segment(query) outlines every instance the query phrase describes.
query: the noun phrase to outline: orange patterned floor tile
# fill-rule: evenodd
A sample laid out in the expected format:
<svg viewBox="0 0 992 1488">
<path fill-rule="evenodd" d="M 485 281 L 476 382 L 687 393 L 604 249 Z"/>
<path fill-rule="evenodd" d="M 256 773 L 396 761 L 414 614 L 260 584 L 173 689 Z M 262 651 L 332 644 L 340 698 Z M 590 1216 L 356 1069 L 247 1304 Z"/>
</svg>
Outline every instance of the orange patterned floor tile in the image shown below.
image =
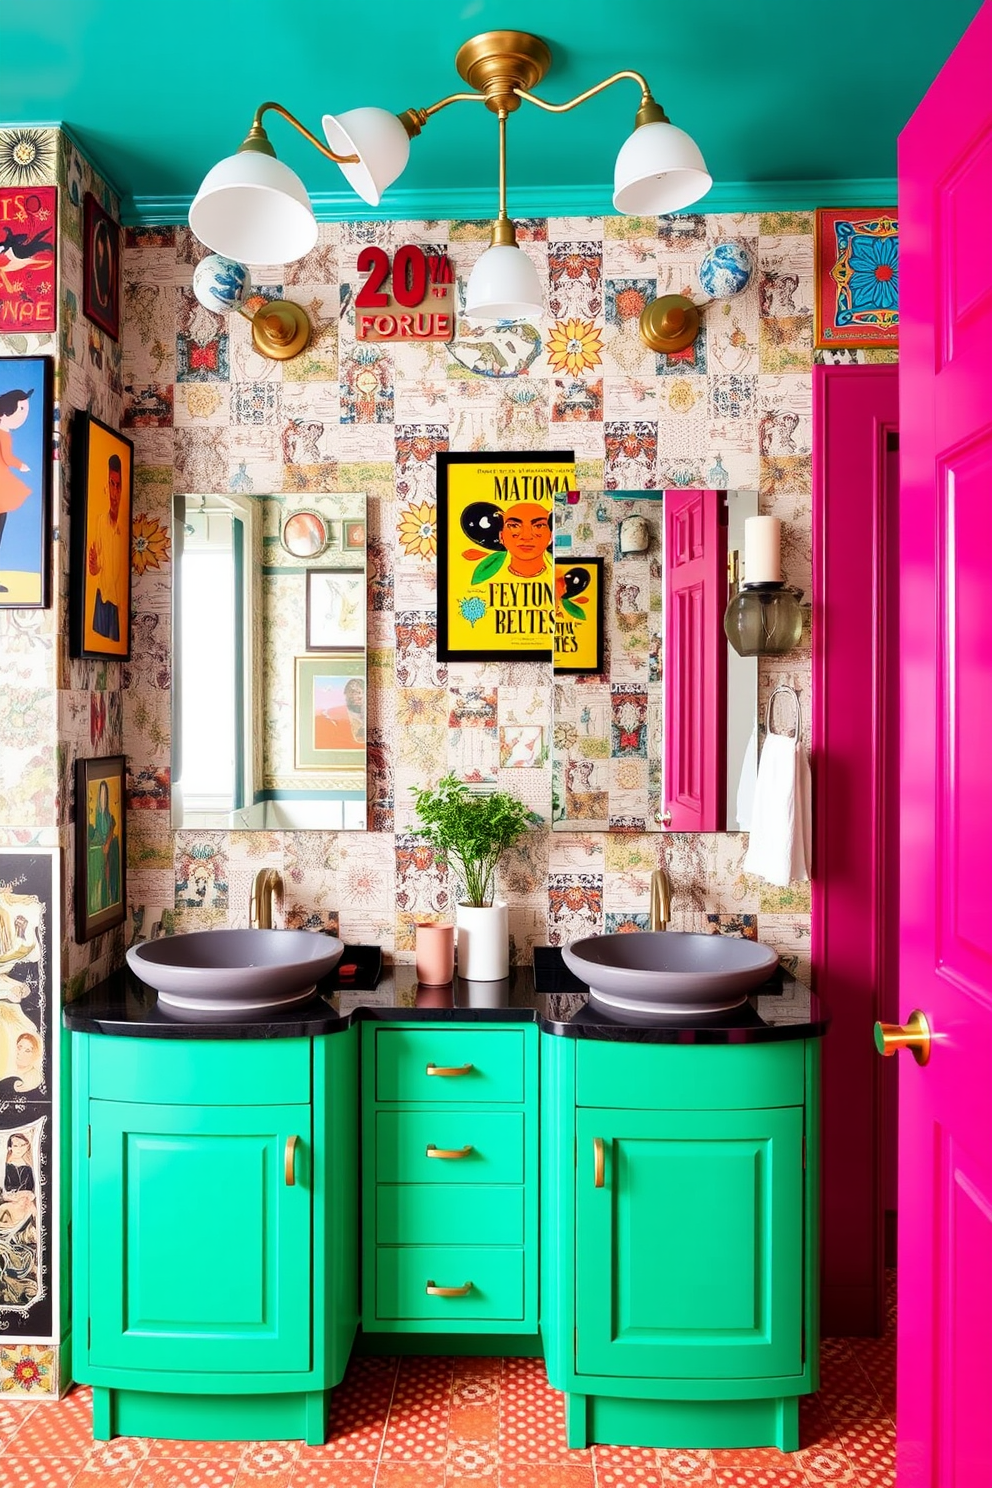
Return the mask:
<svg viewBox="0 0 992 1488">
<path fill-rule="evenodd" d="M 234 1488 L 240 1464 L 240 1457 L 203 1458 L 192 1454 L 189 1458 L 175 1456 L 158 1458 L 151 1456 L 142 1463 L 130 1488 Z M 228 1449 L 237 1448 L 238 1444 L 226 1443 Z"/>
<path fill-rule="evenodd" d="M 461 1479 L 494 1477 L 498 1470 L 499 1460 L 494 1443 L 461 1441 L 457 1442 L 449 1442 L 448 1450 L 445 1464 L 448 1482 L 455 1476 Z"/>
<path fill-rule="evenodd" d="M 736 1467 L 723 1465 L 714 1468 L 714 1482 L 717 1488 L 807 1488 L 807 1479 L 800 1468 L 775 1466 L 755 1467 Z"/>
<path fill-rule="evenodd" d="M 658 1452 L 654 1449 L 620 1446 L 597 1445 L 592 1448 L 597 1488 L 656 1488 L 666 1482 Z"/>
<path fill-rule="evenodd" d="M 291 1480 L 291 1488 L 373 1488 L 376 1472 L 376 1462 L 317 1459 L 309 1458 L 298 1462 Z"/>
<path fill-rule="evenodd" d="M 148 1456 L 157 1460 L 164 1459 L 185 1458 L 192 1461 L 207 1461 L 216 1459 L 233 1460 L 239 1464 L 246 1448 L 246 1443 L 242 1442 L 185 1440 L 172 1438 L 148 1438 Z"/>
<path fill-rule="evenodd" d="M 499 1413 L 498 1406 L 495 1401 L 491 1404 L 452 1404 L 449 1416 L 449 1440 L 495 1442 L 498 1437 L 499 1425 Z"/>
<path fill-rule="evenodd" d="M 443 1465 L 431 1464 L 420 1462 L 389 1462 L 383 1461 L 380 1465 L 376 1478 L 376 1488 L 445 1488 L 445 1470 Z"/>
<path fill-rule="evenodd" d="M 79 1460 L 61 1457 L 56 1455 L 11 1457 L 5 1454 L 0 1459 L 0 1488 L 67 1488 L 79 1471 Z"/>
<path fill-rule="evenodd" d="M 55 1457 L 70 1457 L 81 1459 L 88 1455 L 93 1444 L 91 1421 L 86 1414 L 37 1410 L 32 1414 L 8 1440 L 3 1456 L 29 1456 L 34 1458 Z"/>
<path fill-rule="evenodd" d="M 818 1488 L 822 1485 L 858 1485 L 858 1478 L 856 1470 L 847 1455 L 834 1444 L 801 1450 L 796 1457 L 797 1464 L 802 1467 L 808 1483 Z"/>
<path fill-rule="evenodd" d="M 595 1488 L 593 1465 L 580 1465 L 569 1463 L 543 1463 L 535 1465 L 522 1462 L 502 1465 L 498 1480 L 498 1488 Z"/>
</svg>

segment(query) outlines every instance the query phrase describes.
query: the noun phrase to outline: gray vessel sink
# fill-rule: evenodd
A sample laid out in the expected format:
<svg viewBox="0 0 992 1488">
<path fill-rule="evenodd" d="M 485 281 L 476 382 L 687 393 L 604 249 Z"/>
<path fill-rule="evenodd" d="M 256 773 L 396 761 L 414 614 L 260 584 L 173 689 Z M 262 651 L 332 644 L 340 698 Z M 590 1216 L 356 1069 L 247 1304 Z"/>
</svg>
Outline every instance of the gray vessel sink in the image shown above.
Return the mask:
<svg viewBox="0 0 992 1488">
<path fill-rule="evenodd" d="M 666 930 L 590 936 L 563 948 L 563 959 L 571 971 L 590 988 L 591 1002 L 613 1012 L 643 1014 L 658 1013 L 696 1013 L 722 1011 L 743 1003 L 749 993 L 768 979 L 778 965 L 778 955 L 771 947 L 749 940 L 726 936 Z"/>
<path fill-rule="evenodd" d="M 316 982 L 336 966 L 344 948 L 341 939 L 303 930 L 249 929 L 215 929 L 170 936 L 129 947 L 125 956 L 133 972 L 158 992 L 159 1002 L 167 1008 L 204 1013 L 231 1014 L 272 1010 L 307 1001 L 313 994 Z"/>
</svg>

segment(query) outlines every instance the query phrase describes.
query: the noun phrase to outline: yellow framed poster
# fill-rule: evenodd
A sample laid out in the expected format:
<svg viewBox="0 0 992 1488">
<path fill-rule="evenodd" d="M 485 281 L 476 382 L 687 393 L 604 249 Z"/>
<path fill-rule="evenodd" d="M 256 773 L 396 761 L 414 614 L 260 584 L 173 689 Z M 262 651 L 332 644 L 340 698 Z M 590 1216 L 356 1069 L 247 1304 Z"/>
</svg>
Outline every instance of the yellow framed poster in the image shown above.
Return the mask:
<svg viewBox="0 0 992 1488">
<path fill-rule="evenodd" d="M 441 452 L 437 456 L 438 615 L 437 657 L 440 661 L 549 660 L 552 656 L 555 622 L 553 530 L 555 497 L 576 488 L 573 452 L 480 454 Z"/>
<path fill-rule="evenodd" d="M 554 670 L 556 674 L 600 674 L 604 669 L 604 559 L 600 558 L 557 557 L 555 564 L 555 615 Z"/>
</svg>

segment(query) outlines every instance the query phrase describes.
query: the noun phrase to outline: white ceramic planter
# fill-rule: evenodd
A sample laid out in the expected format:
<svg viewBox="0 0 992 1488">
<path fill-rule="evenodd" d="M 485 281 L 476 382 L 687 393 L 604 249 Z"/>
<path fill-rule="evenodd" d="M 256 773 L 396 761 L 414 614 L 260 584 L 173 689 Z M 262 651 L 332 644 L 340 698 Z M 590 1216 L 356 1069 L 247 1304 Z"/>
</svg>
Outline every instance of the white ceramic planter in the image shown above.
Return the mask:
<svg viewBox="0 0 992 1488">
<path fill-rule="evenodd" d="M 456 909 L 457 941 L 457 966 L 459 978 L 474 981 L 495 981 L 509 976 L 508 909 L 506 901 L 496 901 L 492 906 L 476 907 L 459 903 Z"/>
</svg>

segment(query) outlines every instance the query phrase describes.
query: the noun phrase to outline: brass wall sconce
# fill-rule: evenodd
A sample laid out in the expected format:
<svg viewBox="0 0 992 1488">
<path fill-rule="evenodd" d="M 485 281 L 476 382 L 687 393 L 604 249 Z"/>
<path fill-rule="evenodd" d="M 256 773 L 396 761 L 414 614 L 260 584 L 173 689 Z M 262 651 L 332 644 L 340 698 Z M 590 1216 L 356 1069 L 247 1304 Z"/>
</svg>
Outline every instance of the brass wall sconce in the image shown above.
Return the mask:
<svg viewBox="0 0 992 1488">
<path fill-rule="evenodd" d="M 657 353 L 670 354 L 680 351 L 692 344 L 698 335 L 701 323 L 699 308 L 684 295 L 673 294 L 659 297 L 647 304 L 641 314 L 639 324 L 640 338 L 647 347 Z"/>
<path fill-rule="evenodd" d="M 326 145 L 280 104 L 268 101 L 257 108 L 250 132 L 234 155 L 226 157 L 208 172 L 190 208 L 190 228 L 202 243 L 227 257 L 250 263 L 292 262 L 309 252 L 317 241 L 317 226 L 303 182 L 276 157 L 261 120 L 271 110 L 290 122 L 320 153 L 340 166 L 347 181 L 364 201 L 374 207 L 407 165 L 411 139 L 416 138 L 431 116 L 458 102 L 481 102 L 499 120 L 499 209 L 489 247 L 476 263 L 467 286 L 465 314 L 488 319 L 519 319 L 543 313 L 543 296 L 536 268 L 517 245 L 515 228 L 506 211 L 506 121 L 524 101 L 550 113 L 566 113 L 621 79 L 632 79 L 642 91 L 633 131 L 619 150 L 615 166 L 613 204 L 618 212 L 654 216 L 673 212 L 698 200 L 713 183 L 698 147 L 688 134 L 671 124 L 640 72 L 623 69 L 563 103 L 550 103 L 532 93 L 551 67 L 551 51 L 538 36 L 514 30 L 497 30 L 475 36 L 460 48 L 454 61 L 458 73 L 473 91 L 453 93 L 426 108 L 411 108 L 398 115 L 373 106 L 322 116 Z"/>
<path fill-rule="evenodd" d="M 249 271 L 244 264 L 219 254 L 212 254 L 201 260 L 194 271 L 192 287 L 198 302 L 213 313 L 225 315 L 235 311 L 248 319 L 252 326 L 252 341 L 257 352 L 270 359 L 287 360 L 299 354 L 309 343 L 311 328 L 306 312 L 299 305 L 285 300 L 266 301 L 254 312 L 247 310 L 244 304 L 251 287 Z"/>
</svg>

